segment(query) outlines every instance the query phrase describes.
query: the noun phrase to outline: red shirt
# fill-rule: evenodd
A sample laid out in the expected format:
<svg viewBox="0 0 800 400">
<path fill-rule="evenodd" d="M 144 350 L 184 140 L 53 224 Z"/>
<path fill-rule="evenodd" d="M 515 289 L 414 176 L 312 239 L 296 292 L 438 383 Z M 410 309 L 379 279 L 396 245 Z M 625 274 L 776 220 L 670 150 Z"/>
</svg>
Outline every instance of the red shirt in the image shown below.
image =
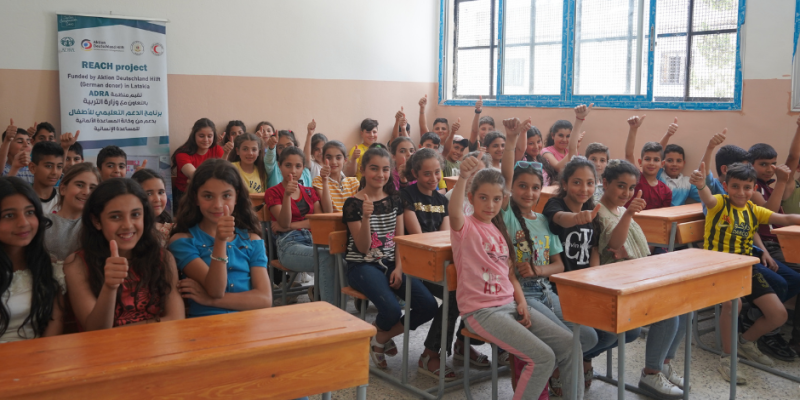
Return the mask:
<svg viewBox="0 0 800 400">
<path fill-rule="evenodd" d="M 642 198 L 647 202 L 645 209 L 654 209 L 666 207 L 670 207 L 672 200 L 672 192 L 667 185 L 660 181 L 655 186 L 651 186 L 647 181 L 643 174 L 642 174 L 639 181 L 635 187 L 634 192 L 634 198 L 640 189 L 642 192 Z M 625 204 L 626 208 L 631 204 L 632 199 Z"/>
<path fill-rule="evenodd" d="M 292 217 L 291 222 L 297 222 L 305 220 L 305 214 L 314 214 L 314 204 L 320 200 L 315 188 L 298 185 L 298 189 L 302 195 L 296 200 L 292 199 L 291 209 L 292 213 Z M 266 190 L 264 203 L 267 208 L 271 209 L 271 206 L 282 205 L 285 189 L 282 183 L 280 183 Z M 300 210 L 300 205 L 305 209 L 307 207 L 308 212 L 302 213 Z M 277 218 L 277 215 L 273 215 L 273 219 Z M 303 201 L 305 204 L 297 204 Z"/>
<path fill-rule="evenodd" d="M 759 227 L 758 232 L 762 240 L 763 241 L 767 241 L 778 242 L 777 236 L 771 233 L 771 229 L 772 229 L 781 227 L 777 225 L 774 226 L 770 224 L 761 224 Z M 758 179 L 756 182 L 756 190 L 763 195 L 764 200 L 768 201 L 771 196 L 774 189 L 770 186 L 775 180 L 773 179 L 765 183 L 763 180 Z M 778 211 L 780 213 L 785 213 L 781 206 Z"/>
<path fill-rule="evenodd" d="M 216 145 L 208 150 L 204 155 L 196 154 L 190 155 L 187 153 L 180 153 L 176 154 L 177 172 L 175 183 L 177 189 L 182 192 L 186 192 L 188 178 L 182 171 L 182 167 L 187 164 L 191 164 L 196 168 L 206 160 L 212 158 L 222 158 L 224 152 L 222 146 Z"/>
</svg>

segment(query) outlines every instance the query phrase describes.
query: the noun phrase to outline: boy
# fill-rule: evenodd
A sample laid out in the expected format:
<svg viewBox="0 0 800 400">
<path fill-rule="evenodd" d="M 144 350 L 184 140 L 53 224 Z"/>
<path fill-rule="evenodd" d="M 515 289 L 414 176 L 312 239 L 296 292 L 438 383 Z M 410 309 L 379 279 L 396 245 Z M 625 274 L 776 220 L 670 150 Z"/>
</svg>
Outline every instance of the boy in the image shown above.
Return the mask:
<svg viewBox="0 0 800 400">
<path fill-rule="evenodd" d="M 371 145 L 377 141 L 378 131 L 378 121 L 366 117 L 361 124 L 361 131 L 362 143 L 358 144 L 352 148 L 349 154 L 348 159 L 344 167 L 344 171 L 347 176 L 354 176 L 361 180 L 361 158 Z"/>
<path fill-rule="evenodd" d="M 33 188 L 41 200 L 44 215 L 52 214 L 58 210 L 59 196 L 56 185 L 61 177 L 64 165 L 64 153 L 62 148 L 54 142 L 50 141 L 41 141 L 33 146 L 31 153 L 31 161 L 29 165 L 30 170 L 34 177 Z"/>
<path fill-rule="evenodd" d="M 668 144 L 669 140 L 678 131 L 677 116 L 672 124 L 670 124 L 660 143 L 664 150 L 662 166 L 658 173 L 657 178 L 668 186 L 672 192 L 672 206 L 677 206 L 686 204 L 687 200 L 690 198 L 699 203 L 701 201 L 695 187 L 689 183 L 690 176 L 684 176 L 682 172 L 685 166 L 685 151 L 681 146 L 674 144 Z"/>
<path fill-rule="evenodd" d="M 450 134 L 450 130 L 448 120 L 445 118 L 435 118 L 432 131 L 427 127 L 427 120 L 425 110 L 427 103 L 427 95 L 426 95 L 420 99 L 419 104 L 420 108 L 419 125 L 420 132 L 432 132 L 439 136 L 442 143 L 445 143 L 448 135 Z"/>
<path fill-rule="evenodd" d="M 483 143 L 486 134 L 495 130 L 495 123 L 492 117 L 488 116 L 483 117 L 479 116 L 482 112 L 482 98 L 480 95 L 478 100 L 475 105 L 475 114 L 473 120 L 469 142 L 469 150 L 474 151 L 478 150 L 479 144 Z"/>
<path fill-rule="evenodd" d="M 37 143 L 45 141 L 54 142 L 56 141 L 55 129 L 53 125 L 47 122 L 43 122 L 38 124 L 35 124 L 35 128 L 29 128 L 28 132 L 34 145 Z"/>
<path fill-rule="evenodd" d="M 444 155 L 445 153 L 445 160 L 443 174 L 445 177 L 458 176 L 461 161 L 469 145 L 469 140 L 459 135 L 453 135 L 453 140 L 451 146 L 445 146 Z M 454 129 L 453 133 L 455 133 Z M 455 130 L 455 123 L 454 128 Z"/>
<path fill-rule="evenodd" d="M 755 186 L 756 172 L 750 164 L 735 163 L 726 168 L 723 189 L 730 194 L 713 195 L 706 182 L 705 163 L 702 162 L 699 170 L 695 170 L 691 177 L 691 183 L 697 187 L 700 196 L 708 211 L 705 221 L 704 249 L 746 255 L 752 255 L 756 231 L 761 224 L 795 225 L 800 224 L 800 216 L 775 213 L 750 201 Z M 773 289 L 758 270 L 754 267 L 752 279 L 752 293 L 746 297 L 750 303 L 758 307 L 765 315 L 760 317 L 743 333 L 739 335 L 739 344 L 740 354 L 750 360 L 772 367 L 775 363 L 760 351 L 755 343 L 761 336 L 783 325 L 787 318 L 786 310 Z M 730 382 L 730 361 L 727 357 L 730 352 L 730 325 L 731 301 L 723 304 L 720 319 L 720 327 L 723 351 L 717 370 Z M 742 384 L 746 383 L 746 377 L 739 375 L 737 383 Z"/>
<path fill-rule="evenodd" d="M 420 142 L 420 148 L 427 148 L 432 149 L 438 151 L 441 143 L 440 137 L 436 134 L 432 132 L 427 132 L 422 135 Z"/>
<path fill-rule="evenodd" d="M 587 159 L 589 159 L 595 166 L 598 178 L 598 182 L 595 186 L 595 192 L 593 196 L 595 203 L 599 204 L 604 192 L 602 181 L 602 175 L 607 165 L 610 158 L 610 153 L 608 147 L 600 143 L 590 143 L 587 147 L 585 154 Z"/>
<path fill-rule="evenodd" d="M 127 171 L 127 155 L 122 149 L 114 145 L 109 145 L 100 150 L 97 157 L 97 166 L 100 171 L 102 181 L 113 178 L 125 178 Z"/>
<path fill-rule="evenodd" d="M 0 145 L 0 163 L 4 164 L 3 176 L 16 176 L 30 183 L 33 183 L 33 177 L 28 168 L 31 141 L 27 131 L 15 126 L 12 119 L 10 124 L 2 136 L 2 145 Z"/>
<path fill-rule="evenodd" d="M 667 185 L 658 180 L 657 176 L 661 165 L 662 146 L 656 142 L 647 142 L 643 147 L 641 153 L 641 158 L 637 161 L 641 171 L 641 176 L 634 190 L 634 194 L 642 190 L 642 198 L 646 201 L 646 205 L 645 209 L 653 209 L 671 206 L 672 200 L 672 193 Z M 626 145 L 625 155 L 627 160 L 635 165 L 638 165 L 634 157 L 635 139 L 639 128 L 642 124 L 644 117 L 635 116 L 627 119 L 630 127 Z M 627 207 L 633 199 L 630 199 L 626 205 Z"/>
</svg>

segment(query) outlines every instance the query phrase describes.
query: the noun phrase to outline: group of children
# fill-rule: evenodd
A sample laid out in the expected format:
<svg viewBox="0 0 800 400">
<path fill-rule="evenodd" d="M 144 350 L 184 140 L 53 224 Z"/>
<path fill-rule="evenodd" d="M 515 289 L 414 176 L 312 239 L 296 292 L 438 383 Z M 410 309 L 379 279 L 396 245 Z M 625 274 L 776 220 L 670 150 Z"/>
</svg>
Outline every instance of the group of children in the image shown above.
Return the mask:
<svg viewBox="0 0 800 400">
<path fill-rule="evenodd" d="M 168 209 L 164 180 L 155 171 L 139 168 L 126 180 L 127 156 L 113 145 L 99 151 L 96 166 L 84 162 L 78 134 L 64 133 L 57 144 L 54 127 L 44 122 L 24 131 L 11 123 L 3 135 L 0 156 L 5 165 L 0 187 L 0 240 L 6 257 L 0 256 L 0 294 L 0 342 L 60 334 L 64 328 L 67 296 L 79 330 L 91 330 L 271 307 L 273 297 L 261 227 L 250 201 L 250 194 L 261 194 L 272 218 L 270 228 L 282 265 L 296 272 L 314 271 L 314 255 L 307 214 L 341 212 L 349 234 L 345 258 L 349 285 L 364 294 L 378 310 L 369 354 L 376 367 L 387 368 L 385 357 L 399 354 L 392 338 L 403 332 L 402 308 L 397 300 L 411 284 L 411 330 L 433 320 L 417 370 L 435 378 L 444 367 L 446 381 L 457 376 L 439 355 L 443 345 L 455 359 L 464 360 L 466 351 L 461 333 L 463 327 L 501 346 L 500 363 L 509 364 L 512 353 L 522 366 L 514 398 L 536 398 L 544 391 L 580 397 L 593 381 L 592 359 L 617 345 L 615 334 L 581 326 L 583 382 L 573 394 L 572 324 L 563 319 L 557 289 L 547 278 L 553 274 L 649 256 L 666 250 L 651 247 L 632 216 L 643 210 L 701 201 L 707 210 L 703 249 L 757 256 L 763 261 L 753 268 L 753 292 L 740 319 L 739 354 L 755 362 L 773 366 L 772 357 L 791 362 L 800 350 L 800 316 L 795 317 L 791 341 L 786 342 L 778 331 L 788 317 L 782 303 L 800 293 L 798 266 L 786 265 L 770 225 L 800 224 L 800 181 L 790 186 L 800 158 L 800 125 L 792 141 L 786 165 L 777 166 L 777 151 L 763 142 L 745 150 L 732 145 L 721 146 L 715 156 L 718 179 L 706 171 L 715 149 L 725 141 L 726 131 L 712 136 L 699 168 L 689 176 L 682 174 L 686 163 L 684 149 L 669 142 L 678 130 L 677 117 L 659 142 L 645 143 L 637 160 L 635 138 L 646 117 L 631 117 L 624 159 L 611 159 L 608 147 L 592 142 L 580 157 L 581 128 L 593 105 L 575 107 L 575 121 L 555 121 L 545 137 L 529 120 L 504 119 L 502 134 L 477 101 L 469 138 L 457 134 L 461 124 L 437 117 L 429 131 L 424 96 L 420 104 L 418 147 L 410 137 L 411 128 L 402 109 L 396 113 L 390 142 L 378 143 L 378 122 L 368 118 L 361 123 L 361 142 L 348 151 L 343 143 L 316 132 L 316 120 L 309 122 L 303 150 L 293 132 L 263 121 L 250 134 L 242 121 L 231 121 L 221 134 L 207 117 L 196 121 L 186 142 L 174 152 L 173 218 Z M 395 250 L 395 236 L 450 230 L 458 281 L 458 291 L 446 293 L 439 286 L 407 279 Z M 675 317 L 651 325 L 639 387 L 656 398 L 680 398 L 684 393 L 683 379 L 669 364 L 683 338 L 683 319 Z M 335 303 L 332 260 L 327 250 L 319 250 L 320 299 Z M 721 323 L 723 354 L 717 369 L 729 381 L 729 308 L 724 302 Z M 434 297 L 450 299 L 446 343 L 441 343 L 442 311 Z M 560 186 L 541 213 L 533 212 L 544 186 Z M 468 364 L 488 367 L 488 357 L 470 348 Z M 445 195 L 444 176 L 458 176 L 457 184 Z M 625 334 L 627 342 L 639 337 L 638 328 Z"/>
</svg>

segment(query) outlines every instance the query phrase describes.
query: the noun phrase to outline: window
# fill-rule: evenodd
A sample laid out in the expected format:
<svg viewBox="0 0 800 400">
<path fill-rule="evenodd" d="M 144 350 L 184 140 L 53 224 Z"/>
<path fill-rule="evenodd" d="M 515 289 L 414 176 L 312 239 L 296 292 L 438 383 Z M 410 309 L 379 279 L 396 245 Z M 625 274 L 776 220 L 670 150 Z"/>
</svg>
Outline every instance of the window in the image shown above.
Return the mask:
<svg viewBox="0 0 800 400">
<path fill-rule="evenodd" d="M 744 17 L 744 2 L 740 0 L 441 0 L 440 49 L 440 97 L 447 105 L 468 105 L 481 95 L 486 105 L 507 106 L 569 107 L 582 103 L 594 102 L 598 106 L 625 108 L 741 109 L 741 61 L 739 55 L 739 33 Z"/>
</svg>

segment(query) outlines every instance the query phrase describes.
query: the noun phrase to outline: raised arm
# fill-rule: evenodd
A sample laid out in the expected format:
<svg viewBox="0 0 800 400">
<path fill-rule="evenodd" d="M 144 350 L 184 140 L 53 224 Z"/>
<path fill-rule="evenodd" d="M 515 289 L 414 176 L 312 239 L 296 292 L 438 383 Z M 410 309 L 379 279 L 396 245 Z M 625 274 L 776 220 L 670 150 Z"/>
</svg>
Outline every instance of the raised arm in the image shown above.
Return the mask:
<svg viewBox="0 0 800 400">
<path fill-rule="evenodd" d="M 353 237 L 356 248 L 361 254 L 367 254 L 369 251 L 371 243 L 371 231 L 370 218 L 374 210 L 374 205 L 372 201 L 370 201 L 367 195 L 363 193 L 364 199 L 362 206 L 362 217 L 361 221 L 348 222 L 348 227 Z"/>
<path fill-rule="evenodd" d="M 111 254 L 104 267 L 104 280 L 99 293 L 96 297 L 89 284 L 88 270 L 81 257 L 72 255 L 67 258 L 64 267 L 66 282 L 69 289 L 68 293 L 73 311 L 77 320 L 86 331 L 108 329 L 113 327 L 115 309 L 118 288 L 124 281 L 128 274 L 128 268 L 127 259 L 119 257 L 116 242 L 112 240 L 110 244 Z"/>
<path fill-rule="evenodd" d="M 774 212 L 779 212 L 785 191 L 786 191 L 788 182 L 792 175 L 792 170 L 786 165 L 782 165 L 777 167 L 773 166 L 776 175 L 776 179 L 772 194 L 769 199 L 770 200 L 763 201 L 763 195 L 762 198 L 763 204 L 757 204 L 760 202 L 756 202 L 756 204 L 766 208 Z M 753 192 L 760 194 L 758 192 Z"/>
<path fill-rule="evenodd" d="M 716 147 L 723 143 L 726 138 L 727 128 L 724 128 L 722 132 L 714 134 L 710 140 L 704 153 L 701 163 L 710 169 L 711 163 L 711 156 L 714 151 Z"/>
<path fill-rule="evenodd" d="M 519 134 L 515 145 L 514 152 L 514 161 L 518 161 L 524 158 L 527 146 L 527 129 L 524 134 L 522 133 Z M 507 138 L 507 144 L 509 141 Z"/>
<path fill-rule="evenodd" d="M 407 133 L 405 135 L 401 133 L 406 131 L 405 124 L 402 123 L 405 118 L 405 114 L 404 113 L 402 105 L 401 108 L 396 114 L 395 117 L 395 121 L 390 138 L 390 143 L 399 136 L 408 136 Z"/>
<path fill-rule="evenodd" d="M 5 132 L 5 137 L 3 140 L 2 145 L 0 145 L 0 167 L 5 167 L 11 142 L 13 142 L 15 138 L 17 129 L 13 122 L 13 119 L 10 119 L 11 124 L 7 128 Z"/>
<path fill-rule="evenodd" d="M 427 98 L 427 94 L 419 100 L 420 111 L 419 116 L 419 131 L 421 135 L 429 131 L 427 123 L 426 112 Z"/>
<path fill-rule="evenodd" d="M 80 134 L 80 130 L 77 130 L 75 135 L 69 132 L 63 133 L 60 138 L 60 143 L 65 155 L 65 158 L 70 147 L 76 143 Z"/>
<path fill-rule="evenodd" d="M 553 155 L 545 154 L 545 157 L 554 168 L 557 171 L 561 172 L 564 168 L 574 156 L 578 154 L 578 144 L 582 138 L 583 134 L 581 130 L 582 125 L 586 118 L 593 108 L 593 103 L 588 106 L 582 104 L 575 107 L 575 119 L 567 150 L 567 155 L 558 162 Z"/>
<path fill-rule="evenodd" d="M 453 141 L 455 136 L 457 132 L 460 128 L 460 116 L 457 121 L 451 125 L 450 131 L 448 135 L 445 139 L 445 142 L 443 143 L 444 147 L 442 155 L 446 160 L 453 146 Z"/>
<path fill-rule="evenodd" d="M 669 141 L 673 135 L 677 132 L 678 128 L 678 119 L 676 116 L 673 123 L 669 125 L 667 130 L 662 138 L 660 142 L 660 144 L 664 149 L 668 145 Z"/>
<path fill-rule="evenodd" d="M 579 225 L 590 223 L 593 221 L 599 211 L 601 205 L 597 204 L 593 210 L 583 210 L 577 213 L 562 211 L 555 213 L 553 217 L 553 222 L 564 228 L 570 228 Z"/>
<path fill-rule="evenodd" d="M 479 100 L 475 104 L 475 113 L 473 119 L 469 140 L 469 145 L 471 145 L 478 142 L 478 135 L 479 127 L 480 115 L 482 111 L 482 96 L 479 96 Z M 480 144 L 477 145 L 480 147 Z"/>
<path fill-rule="evenodd" d="M 706 177 L 706 166 L 705 162 L 702 162 L 698 170 L 694 170 L 690 178 L 690 183 L 698 189 L 698 193 L 703 203 L 709 209 L 714 208 L 717 204 L 717 199 L 713 195 L 707 185 L 705 177 Z"/>
<path fill-rule="evenodd" d="M 799 162 L 800 164 L 800 117 L 798 117 L 797 124 L 798 125 L 789 149 L 789 154 L 787 158 L 786 165 L 794 172 L 797 168 Z"/>
<path fill-rule="evenodd" d="M 459 176 L 449 203 L 449 208 L 450 226 L 452 230 L 459 231 L 463 228 L 465 218 L 463 208 L 466 185 L 469 178 L 481 169 L 482 163 L 478 160 L 483 158 L 484 151 L 480 151 L 479 158 L 469 157 L 461 162 Z"/>
<path fill-rule="evenodd" d="M 311 147 L 312 137 L 314 134 L 316 127 L 316 123 L 314 119 L 307 125 L 307 136 L 304 145 L 304 152 L 306 164 L 306 167 L 310 166 L 311 158 L 312 154 L 311 153 Z"/>
<path fill-rule="evenodd" d="M 351 177 L 356 176 L 358 161 L 361 155 L 361 151 L 359 147 L 355 146 L 351 151 L 350 155 L 344 165 L 343 170 L 346 176 Z"/>
<path fill-rule="evenodd" d="M 643 122 L 646 117 L 646 115 L 641 116 L 643 117 L 635 116 L 630 117 L 627 121 L 629 125 L 629 132 L 627 138 L 625 150 L 625 159 L 633 164 L 638 166 L 637 160 L 635 156 L 635 147 L 636 137 L 638 130 L 641 126 Z"/>
<path fill-rule="evenodd" d="M 617 224 L 612 231 L 608 244 L 608 248 L 616 253 L 621 250 L 626 242 L 632 219 L 635 214 L 645 209 L 646 205 L 646 201 L 642 197 L 643 191 L 639 190 L 635 198 L 631 202 L 628 207 L 620 218 Z"/>
<path fill-rule="evenodd" d="M 328 178 L 330 174 L 330 169 L 329 160 L 325 158 L 325 163 L 322 167 L 320 171 L 321 183 L 322 190 L 317 190 L 320 198 L 320 204 L 324 213 L 333 213 L 333 207 Z"/>
<path fill-rule="evenodd" d="M 281 206 L 272 206 L 271 211 L 277 212 L 278 218 L 277 216 L 276 221 L 280 227 L 286 229 L 290 228 L 292 217 L 292 195 L 298 191 L 298 183 L 294 179 L 292 175 L 287 175 L 284 180 L 286 187 Z"/>
<path fill-rule="evenodd" d="M 519 137 L 524 136 L 521 132 L 525 132 L 531 127 L 531 117 L 522 122 L 517 118 L 510 118 L 502 121 L 506 132 L 507 142 L 515 142 Z M 510 192 L 512 185 L 514 166 L 515 168 L 515 157 L 516 149 L 510 146 L 506 146 L 504 151 L 501 166 L 501 171 L 505 180 L 505 186 L 507 191 Z M 507 207 L 509 200 L 509 196 L 504 196 L 503 209 Z"/>
<path fill-rule="evenodd" d="M 277 166 L 277 160 L 275 148 L 277 144 L 278 140 L 277 135 L 273 135 L 268 138 L 266 142 L 266 146 L 264 158 L 264 162 L 266 173 L 269 175 L 273 173 Z"/>
</svg>

